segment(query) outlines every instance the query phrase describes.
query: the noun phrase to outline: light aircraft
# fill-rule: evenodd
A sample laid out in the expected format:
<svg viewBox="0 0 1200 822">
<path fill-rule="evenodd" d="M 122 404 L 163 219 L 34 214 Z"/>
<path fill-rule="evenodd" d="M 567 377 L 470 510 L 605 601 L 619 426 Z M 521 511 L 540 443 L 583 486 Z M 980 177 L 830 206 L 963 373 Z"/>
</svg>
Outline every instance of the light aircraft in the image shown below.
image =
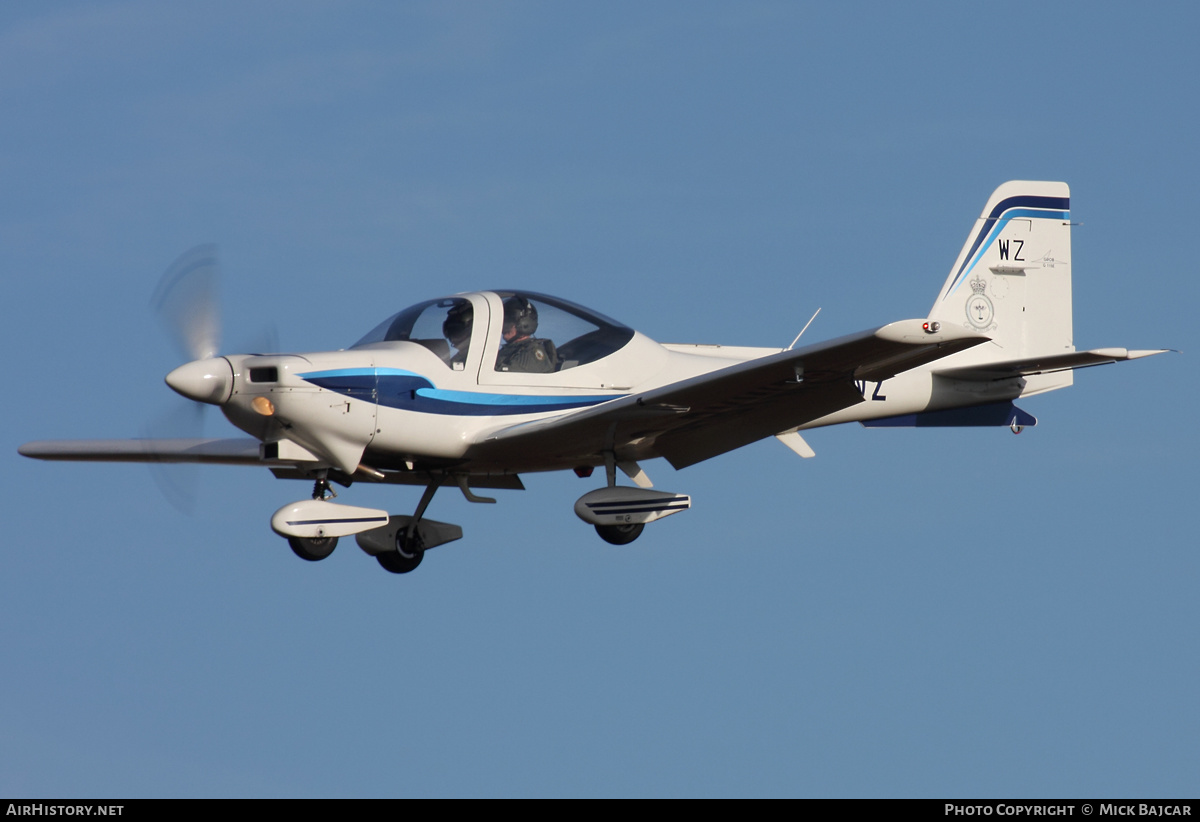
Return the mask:
<svg viewBox="0 0 1200 822">
<path fill-rule="evenodd" d="M 689 496 L 654 489 L 640 463 L 661 456 L 678 470 L 772 435 L 803 458 L 814 456 L 799 431 L 853 421 L 868 426 L 1010 426 L 1016 433 L 1037 421 L 1012 401 L 1071 385 L 1075 368 L 1146 357 L 1166 350 L 1076 349 L 1073 345 L 1069 190 L 1065 182 L 1011 182 L 1001 185 L 987 201 L 926 318 L 905 320 L 825 342 L 781 349 L 658 343 L 619 322 L 562 299 L 528 291 L 479 291 L 420 302 L 388 318 L 347 349 L 320 353 L 218 355 L 213 321 L 199 309 L 187 317 L 192 360 L 165 376 L 170 388 L 197 402 L 215 405 L 249 438 L 51 441 L 26 443 L 19 453 L 44 460 L 209 463 L 266 466 L 279 478 L 312 480 L 312 496 L 285 506 L 273 515 L 271 525 L 305 561 L 325 559 L 342 536 L 355 535 L 359 546 L 393 574 L 412 571 L 430 548 L 461 538 L 461 527 L 424 518 L 437 489 L 455 485 L 471 502 L 495 502 L 477 489 L 521 489 L 524 472 L 570 470 L 584 478 L 603 467 L 604 485 L 579 497 L 574 511 L 610 544 L 632 543 L 647 524 L 691 507 Z M 335 503 L 332 484 L 349 487 L 353 481 L 424 486 L 413 515 Z M 618 468 L 634 486 L 617 485 Z"/>
</svg>

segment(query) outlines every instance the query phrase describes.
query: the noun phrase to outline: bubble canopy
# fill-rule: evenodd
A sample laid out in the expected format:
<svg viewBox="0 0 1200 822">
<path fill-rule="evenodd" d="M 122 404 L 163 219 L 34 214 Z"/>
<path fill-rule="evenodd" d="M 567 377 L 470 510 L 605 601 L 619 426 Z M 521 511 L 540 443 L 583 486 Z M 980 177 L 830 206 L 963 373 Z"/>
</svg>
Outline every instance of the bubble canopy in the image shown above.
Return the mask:
<svg viewBox="0 0 1200 822">
<path fill-rule="evenodd" d="M 492 312 L 491 305 L 504 306 L 521 300 L 532 306 L 535 326 L 531 336 L 552 342 L 556 350 L 557 370 L 564 370 L 596 361 L 612 354 L 625 346 L 634 336 L 634 330 L 600 313 L 563 299 L 531 291 L 500 290 L 456 295 L 430 300 L 411 306 L 387 318 L 354 344 L 351 348 L 386 342 L 413 342 L 430 348 L 446 345 L 465 326 L 472 329 L 473 345 L 483 343 L 478 337 L 488 328 L 488 317 L 481 312 Z M 495 317 L 492 326 L 494 334 L 502 333 L 503 317 Z"/>
</svg>

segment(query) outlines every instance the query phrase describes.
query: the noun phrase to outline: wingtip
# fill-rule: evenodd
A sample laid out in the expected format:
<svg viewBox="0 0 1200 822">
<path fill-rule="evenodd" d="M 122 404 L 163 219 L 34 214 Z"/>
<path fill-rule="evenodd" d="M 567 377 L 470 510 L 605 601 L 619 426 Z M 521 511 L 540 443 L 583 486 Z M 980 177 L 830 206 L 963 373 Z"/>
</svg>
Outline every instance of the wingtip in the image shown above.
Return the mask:
<svg viewBox="0 0 1200 822">
<path fill-rule="evenodd" d="M 45 441 L 31 441 L 20 445 L 17 450 L 20 455 L 27 458 L 38 459 L 43 459 L 46 457 L 47 447 L 49 443 Z"/>
<path fill-rule="evenodd" d="M 1122 361 L 1133 360 L 1170 352 L 1183 353 L 1174 349 L 1158 349 L 1132 350 L 1121 348 L 1102 348 L 1089 350 L 1089 353 L 1108 358 L 1114 361 Z"/>
</svg>

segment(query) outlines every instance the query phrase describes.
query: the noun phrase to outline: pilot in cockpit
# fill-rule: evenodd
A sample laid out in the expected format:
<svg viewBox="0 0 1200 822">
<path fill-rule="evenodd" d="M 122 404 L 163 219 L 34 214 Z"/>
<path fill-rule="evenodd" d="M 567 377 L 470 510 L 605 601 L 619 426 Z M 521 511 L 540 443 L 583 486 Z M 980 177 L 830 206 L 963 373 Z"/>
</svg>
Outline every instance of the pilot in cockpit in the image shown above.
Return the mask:
<svg viewBox="0 0 1200 822">
<path fill-rule="evenodd" d="M 453 370 L 464 370 L 472 331 L 473 317 L 473 310 L 471 304 L 465 301 L 460 301 L 450 308 L 442 327 L 443 333 L 456 352 L 452 355 L 448 355 L 446 361 Z"/>
<path fill-rule="evenodd" d="M 538 316 L 536 308 L 531 302 L 522 296 L 514 295 L 504 301 L 504 318 L 502 332 L 504 343 L 497 358 L 495 371 L 542 373 L 554 372 L 557 367 L 557 355 L 553 341 L 532 337 L 538 326 Z"/>
</svg>

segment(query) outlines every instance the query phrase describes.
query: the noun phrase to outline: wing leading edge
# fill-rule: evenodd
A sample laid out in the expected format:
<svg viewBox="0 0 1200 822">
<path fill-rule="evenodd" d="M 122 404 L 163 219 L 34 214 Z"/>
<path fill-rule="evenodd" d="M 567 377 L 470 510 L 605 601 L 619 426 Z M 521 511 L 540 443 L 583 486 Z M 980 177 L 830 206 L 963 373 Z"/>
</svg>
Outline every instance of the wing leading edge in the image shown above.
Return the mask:
<svg viewBox="0 0 1200 822">
<path fill-rule="evenodd" d="M 923 329 L 924 320 L 907 320 L 803 348 L 789 350 L 625 397 L 564 416 L 506 427 L 489 433 L 469 449 L 467 459 L 488 463 L 520 463 L 531 450 L 541 457 L 567 461 L 573 457 L 595 457 L 609 451 L 629 460 L 664 456 L 677 470 L 863 402 L 854 380 L 880 381 L 987 341 L 987 337 L 959 328 L 945 326 L 933 335 Z"/>
<path fill-rule="evenodd" d="M 227 439 L 148 439 L 36 441 L 23 444 L 18 450 L 21 455 L 42 460 L 147 463 L 200 463 L 238 465 L 259 465 L 280 464 L 279 461 L 265 461 L 261 458 L 258 440 L 251 438 L 231 438 Z"/>
</svg>

